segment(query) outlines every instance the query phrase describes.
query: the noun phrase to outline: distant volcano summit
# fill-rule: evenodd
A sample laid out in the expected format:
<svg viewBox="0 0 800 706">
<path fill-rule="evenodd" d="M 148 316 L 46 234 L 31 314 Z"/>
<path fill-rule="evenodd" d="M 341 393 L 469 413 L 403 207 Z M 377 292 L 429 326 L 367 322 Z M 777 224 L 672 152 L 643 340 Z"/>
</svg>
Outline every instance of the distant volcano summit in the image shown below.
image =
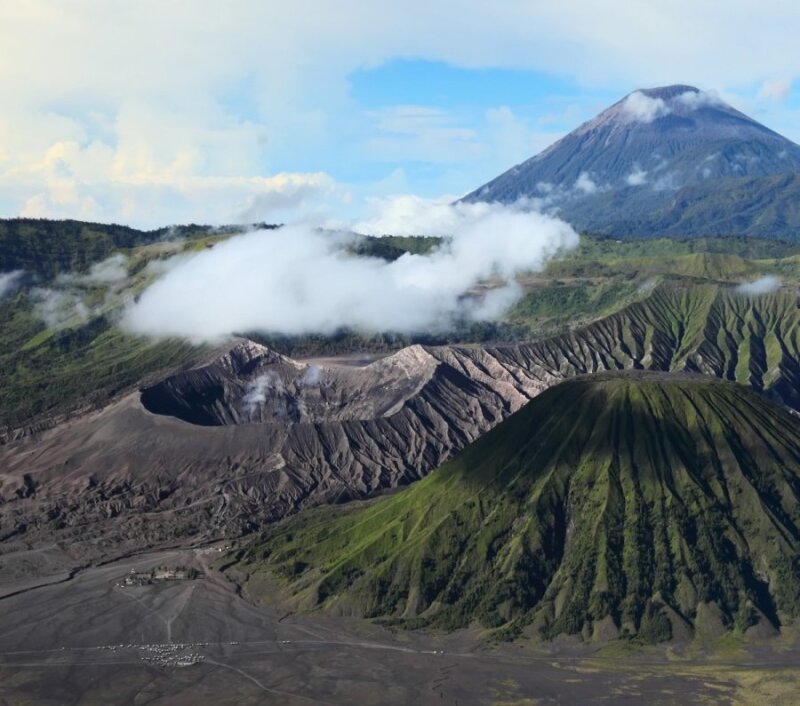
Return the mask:
<svg viewBox="0 0 800 706">
<path fill-rule="evenodd" d="M 795 240 L 800 238 L 800 146 L 746 116 L 716 96 L 685 84 L 634 91 L 537 155 L 517 165 L 468 195 L 465 200 L 510 203 L 526 198 L 543 210 L 556 212 L 581 230 L 623 236 L 700 235 L 754 235 Z"/>
</svg>

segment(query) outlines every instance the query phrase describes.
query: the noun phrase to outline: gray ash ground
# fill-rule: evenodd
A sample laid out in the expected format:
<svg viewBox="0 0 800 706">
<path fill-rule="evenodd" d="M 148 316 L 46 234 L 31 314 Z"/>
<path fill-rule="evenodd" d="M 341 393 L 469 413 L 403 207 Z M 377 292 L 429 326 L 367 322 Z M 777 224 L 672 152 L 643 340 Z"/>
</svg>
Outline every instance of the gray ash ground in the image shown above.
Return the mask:
<svg viewBox="0 0 800 706">
<path fill-rule="evenodd" d="M 526 704 L 734 704 L 742 691 L 741 674 L 761 673 L 771 681 L 793 679 L 798 652 L 770 653 L 756 664 L 741 661 L 709 663 L 699 660 L 671 663 L 660 653 L 630 657 L 599 656 L 572 645 L 550 653 L 516 645 L 487 646 L 471 632 L 433 635 L 417 632 L 392 632 L 363 621 L 312 614 L 287 614 L 276 594 L 274 603 L 257 606 L 241 595 L 236 583 L 213 568 L 221 555 L 214 547 L 155 552 L 82 570 L 66 581 L 52 551 L 43 564 L 52 573 L 35 581 L 20 570 L 0 575 L 0 704 L 203 704 Z M 201 576 L 194 580 L 119 587 L 120 577 L 161 565 L 195 566 Z M 13 557 L 5 557 L 6 565 L 13 566 Z M 28 556 L 25 565 L 36 568 Z"/>
</svg>

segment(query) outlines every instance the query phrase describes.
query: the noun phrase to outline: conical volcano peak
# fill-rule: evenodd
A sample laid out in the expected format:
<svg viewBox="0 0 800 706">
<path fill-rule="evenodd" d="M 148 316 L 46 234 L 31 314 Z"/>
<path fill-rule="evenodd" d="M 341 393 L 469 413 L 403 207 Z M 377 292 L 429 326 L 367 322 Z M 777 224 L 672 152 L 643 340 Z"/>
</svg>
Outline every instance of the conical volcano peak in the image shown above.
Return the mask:
<svg viewBox="0 0 800 706">
<path fill-rule="evenodd" d="M 736 110 L 729 105 L 714 91 L 705 91 L 693 86 L 682 84 L 676 84 L 667 86 L 638 89 L 628 94 L 620 103 L 625 104 L 633 100 L 644 98 L 648 100 L 662 102 L 665 108 L 664 114 L 675 112 L 686 114 L 702 107 L 711 106 L 732 111 Z"/>
<path fill-rule="evenodd" d="M 716 93 L 704 91 L 692 86 L 679 84 L 668 86 L 635 90 L 575 132 L 585 133 L 587 128 L 594 128 L 604 124 L 618 127 L 623 126 L 629 129 L 637 129 L 669 116 L 678 116 L 692 120 L 697 124 L 727 120 L 732 115 L 738 119 L 757 124 L 724 102 Z M 711 108 L 712 112 L 700 113 L 701 109 Z"/>
<path fill-rule="evenodd" d="M 480 625 L 509 636 L 529 627 L 548 639 L 570 633 L 598 640 L 625 634 L 649 642 L 758 627 L 771 631 L 800 613 L 796 529 L 800 521 L 800 422 L 770 401 L 734 383 L 692 377 L 633 372 L 572 379 L 552 387 L 417 485 L 373 504 L 319 510 L 267 530 L 246 555 L 250 575 L 264 571 L 284 580 L 299 605 L 448 629 Z"/>
<path fill-rule="evenodd" d="M 700 235 L 753 235 L 796 239 L 800 220 L 793 208 L 800 186 L 800 147 L 726 103 L 719 95 L 684 83 L 634 90 L 535 156 L 527 159 L 465 197 L 466 201 L 511 203 L 524 199 L 564 219 L 580 230 L 617 236 Z M 789 177 L 789 190 L 780 188 L 781 177 Z"/>
<path fill-rule="evenodd" d="M 652 98 L 659 98 L 663 100 L 670 100 L 676 97 L 689 93 L 698 94 L 702 92 L 696 87 L 684 84 L 675 84 L 666 86 L 638 89 L 631 93 L 641 93 Z"/>
</svg>

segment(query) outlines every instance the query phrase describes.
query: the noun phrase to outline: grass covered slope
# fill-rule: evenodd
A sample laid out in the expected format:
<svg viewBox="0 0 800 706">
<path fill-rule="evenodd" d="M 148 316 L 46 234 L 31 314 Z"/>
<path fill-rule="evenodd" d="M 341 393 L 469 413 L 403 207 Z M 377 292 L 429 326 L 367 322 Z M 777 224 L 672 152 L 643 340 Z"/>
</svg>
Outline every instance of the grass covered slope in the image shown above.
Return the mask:
<svg viewBox="0 0 800 706">
<path fill-rule="evenodd" d="M 514 346 L 500 346 L 486 348 L 503 367 L 523 369 L 537 375 L 560 378 L 601 371 L 630 368 L 651 370 L 700 373 L 746 384 L 775 398 L 795 409 L 800 409 L 800 342 L 797 336 L 800 319 L 796 291 L 786 288 L 756 296 L 746 295 L 729 286 L 700 282 L 694 283 L 668 282 L 654 288 L 647 297 L 593 323 L 557 336 Z"/>
<path fill-rule="evenodd" d="M 243 556 L 249 573 L 278 576 L 299 605 L 398 621 L 404 625 L 455 628 L 477 624 L 509 637 L 530 624 L 545 637 L 581 633 L 585 638 L 629 635 L 650 642 L 693 631 L 743 630 L 760 623 L 777 627 L 800 612 L 800 571 L 798 525 L 800 521 L 800 421 L 741 385 L 690 376 L 631 372 L 576 378 L 552 387 L 421 482 L 393 496 L 362 505 L 323 508 L 300 515 L 264 533 Z"/>
<path fill-rule="evenodd" d="M 121 250 L 128 250 L 141 246 L 171 240 L 200 240 L 212 237 L 221 238 L 243 232 L 248 227 L 239 225 L 216 226 L 192 224 L 167 227 L 146 231 L 118 224 L 108 224 L 71 220 L 60 220 L 25 218 L 0 219 L 0 272 L 21 269 L 31 275 L 47 278 L 66 272 L 79 272 Z M 273 228 L 277 226 L 265 224 L 253 224 L 253 227 Z"/>
<path fill-rule="evenodd" d="M 22 307 L 8 307 L 0 303 L 0 375 L 4 383 L 0 396 L 0 434 L 60 416 L 84 408 L 100 407 L 108 403 L 115 395 L 134 388 L 148 379 L 173 372 L 200 360 L 209 348 L 178 339 L 154 341 L 144 337 L 125 334 L 105 316 L 93 318 L 75 329 L 52 331 L 45 328 Z"/>
</svg>

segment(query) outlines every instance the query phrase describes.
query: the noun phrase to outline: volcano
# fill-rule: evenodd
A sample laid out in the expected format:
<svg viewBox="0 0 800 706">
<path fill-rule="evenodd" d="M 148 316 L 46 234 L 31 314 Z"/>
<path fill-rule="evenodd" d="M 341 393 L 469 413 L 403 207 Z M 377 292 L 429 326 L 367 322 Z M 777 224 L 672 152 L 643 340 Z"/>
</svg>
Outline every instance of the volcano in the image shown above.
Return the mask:
<svg viewBox="0 0 800 706">
<path fill-rule="evenodd" d="M 794 240 L 800 237 L 800 147 L 724 102 L 720 97 L 685 84 L 634 91 L 539 154 L 514 167 L 466 196 L 464 200 L 512 203 L 523 200 L 540 209 L 557 213 L 581 231 L 629 237 L 725 235 L 749 235 Z"/>
<path fill-rule="evenodd" d="M 650 642 L 735 631 L 775 631 L 800 612 L 800 420 L 743 386 L 700 376 L 628 371 L 578 377 L 550 388 L 421 482 L 386 499 L 307 512 L 267 531 L 249 550 L 247 572 L 277 577 L 301 606 L 388 620 L 407 626 L 428 626 L 449 629 L 479 625 L 508 636 L 533 628 L 546 638 L 579 633 L 586 639 L 634 638 Z"/>
</svg>

